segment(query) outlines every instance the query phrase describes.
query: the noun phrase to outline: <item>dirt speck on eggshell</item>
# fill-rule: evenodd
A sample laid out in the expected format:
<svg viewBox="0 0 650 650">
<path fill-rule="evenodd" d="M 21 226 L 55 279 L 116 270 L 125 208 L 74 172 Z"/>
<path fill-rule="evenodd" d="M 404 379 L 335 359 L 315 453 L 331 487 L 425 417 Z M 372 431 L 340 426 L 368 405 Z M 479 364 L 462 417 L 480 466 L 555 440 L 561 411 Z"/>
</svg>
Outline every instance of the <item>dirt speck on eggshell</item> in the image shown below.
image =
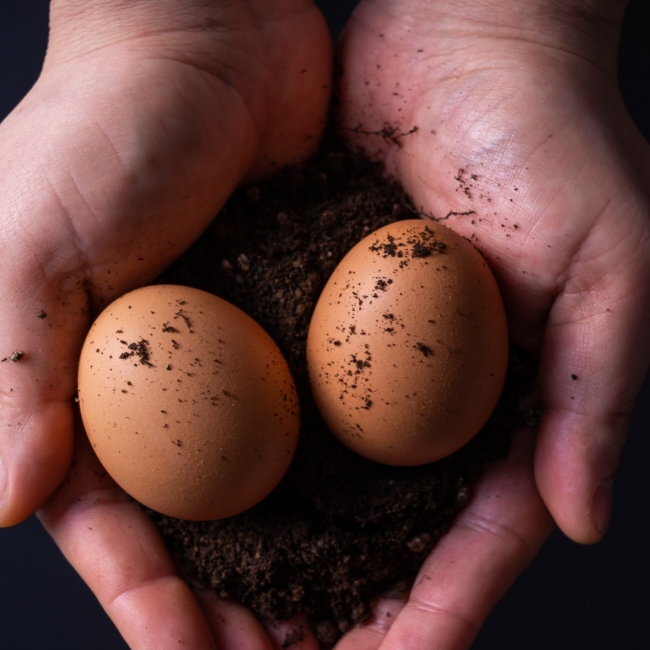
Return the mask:
<svg viewBox="0 0 650 650">
<path fill-rule="evenodd" d="M 272 491 L 286 472 L 294 454 L 299 428 L 299 407 L 294 383 L 287 365 L 275 343 L 259 325 L 237 307 L 207 292 L 175 285 L 158 285 L 141 288 L 117 299 L 100 314 L 88 334 L 81 355 L 79 371 L 79 401 L 83 421 L 94 450 L 107 471 L 127 493 L 154 510 L 173 517 L 196 520 L 208 520 L 227 517 L 250 508 Z"/>
<path fill-rule="evenodd" d="M 479 431 L 496 405 L 504 383 L 508 357 L 508 334 L 504 308 L 495 279 L 483 258 L 470 243 L 446 227 L 422 220 L 407 220 L 391 224 L 372 233 L 355 246 L 338 265 L 324 289 L 314 311 L 307 340 L 307 355 L 310 379 L 315 402 L 332 432 L 349 448 L 372 460 L 401 467 L 433 462 L 460 448 Z"/>
</svg>

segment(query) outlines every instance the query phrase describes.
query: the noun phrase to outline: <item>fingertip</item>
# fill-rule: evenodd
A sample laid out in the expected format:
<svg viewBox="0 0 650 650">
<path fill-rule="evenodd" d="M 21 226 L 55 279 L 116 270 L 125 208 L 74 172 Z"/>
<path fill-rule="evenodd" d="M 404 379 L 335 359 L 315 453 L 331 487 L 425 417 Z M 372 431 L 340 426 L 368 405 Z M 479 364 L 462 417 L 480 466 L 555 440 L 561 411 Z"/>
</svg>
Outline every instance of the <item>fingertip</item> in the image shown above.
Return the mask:
<svg viewBox="0 0 650 650">
<path fill-rule="evenodd" d="M 293 650 L 319 650 L 320 645 L 316 638 L 311 631 L 309 624 L 305 617 L 300 616 L 296 616 L 287 621 L 281 621 L 266 625 L 266 629 L 274 650 L 285 650 L 290 647 Z"/>
<path fill-rule="evenodd" d="M 0 456 L 0 514 L 4 505 L 6 496 L 7 476 L 7 471 L 3 461 Z"/>
<path fill-rule="evenodd" d="M 9 527 L 22 522 L 34 513 L 56 490 L 64 480 L 72 459 L 73 447 L 73 423 L 72 410 L 69 404 L 56 403 L 40 407 L 38 411 L 31 415 L 18 416 L 13 422 L 3 421 L 7 428 L 13 427 L 13 435 L 3 438 L 0 453 L 0 527 Z"/>
<path fill-rule="evenodd" d="M 608 529 L 612 510 L 612 486 L 627 425 L 621 423 L 619 427 L 614 427 L 579 414 L 548 410 L 543 419 L 537 442 L 535 457 L 535 477 L 541 495 L 557 525 L 565 535 L 575 542 L 588 545 L 600 541 Z"/>
<path fill-rule="evenodd" d="M 192 586 L 192 591 L 207 619 L 218 647 L 222 650 L 273 650 L 270 640 L 263 627 L 252 612 L 236 602 L 220 599 L 214 590 L 197 586 Z"/>
<path fill-rule="evenodd" d="M 607 478 L 600 482 L 597 487 L 592 498 L 592 503 L 590 511 L 592 520 L 601 537 L 606 533 L 610 523 L 613 501 L 612 496 L 613 478 Z"/>
<path fill-rule="evenodd" d="M 384 597 L 377 600 L 374 605 L 371 618 L 362 624 L 354 627 L 347 632 L 336 646 L 336 650 L 377 650 L 382 644 L 389 630 L 406 604 L 408 592 L 399 592 L 395 597 Z"/>
</svg>

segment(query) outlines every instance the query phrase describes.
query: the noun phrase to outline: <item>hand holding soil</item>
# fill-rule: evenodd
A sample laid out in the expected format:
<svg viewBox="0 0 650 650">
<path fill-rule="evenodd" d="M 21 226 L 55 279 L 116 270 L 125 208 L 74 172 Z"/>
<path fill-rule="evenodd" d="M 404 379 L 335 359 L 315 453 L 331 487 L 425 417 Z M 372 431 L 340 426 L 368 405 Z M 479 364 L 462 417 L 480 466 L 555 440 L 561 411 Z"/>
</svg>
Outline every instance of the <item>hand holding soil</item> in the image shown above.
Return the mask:
<svg viewBox="0 0 650 650">
<path fill-rule="evenodd" d="M 518 434 L 508 460 L 495 465 L 483 479 L 474 499 L 423 566 L 403 610 L 399 601 L 380 601 L 373 621 L 348 633 L 340 647 L 467 647 L 490 608 L 532 556 L 551 527 L 539 490 L 561 529 L 580 542 L 595 542 L 607 528 L 608 490 L 635 396 L 648 363 L 648 297 L 647 149 L 625 114 L 614 86 L 615 34 L 586 27 L 571 9 L 545 17 L 543 0 L 532 0 L 525 25 L 500 5 L 483 21 L 472 4 L 437 1 L 419 15 L 421 3 L 362 2 L 343 40 L 340 120 L 353 142 L 382 157 L 422 210 L 467 236 L 482 250 L 502 284 L 515 343 L 541 354 L 544 416 L 536 444 L 533 479 L 531 431 Z M 73 452 L 73 408 L 77 356 L 92 316 L 109 301 L 133 287 L 151 281 L 199 235 L 243 178 L 298 160 L 312 151 L 324 123 L 329 88 L 330 44 L 317 10 L 308 2 L 275 2 L 270 10 L 245 1 L 223 10 L 217 3 L 159 2 L 154 16 L 144 4 L 53 2 L 52 41 L 41 80 L 2 126 L 2 187 L 5 270 L 2 283 L 4 357 L 24 350 L 20 363 L 2 364 L 3 420 L 0 455 L 8 476 L 0 513 L 4 525 L 18 522 L 39 507 L 65 478 Z M 286 639 L 282 626 L 265 631 L 248 611 L 200 591 L 195 596 L 179 578 L 155 527 L 105 476 L 79 434 L 71 471 L 40 515 L 56 541 L 96 594 L 132 647 L 230 647 L 245 638 L 251 647 L 274 647 Z M 299 647 L 313 647 L 314 639 L 306 633 Z"/>
<path fill-rule="evenodd" d="M 611 488 L 634 400 L 648 366 L 649 294 L 647 194 L 648 150 L 625 111 L 616 86 L 616 56 L 623 6 L 592 15 L 610 27 L 598 30 L 569 3 L 555 16 L 543 13 L 552 2 L 525 2 L 526 20 L 496 4 L 442 2 L 423 10 L 401 13 L 391 2 L 362 2 L 357 9 L 342 40 L 341 120 L 353 142 L 382 158 L 411 195 L 416 205 L 472 240 L 488 259 L 500 282 L 508 310 L 511 335 L 515 343 L 540 353 L 543 416 L 535 447 L 534 469 L 536 485 L 556 522 L 568 536 L 582 543 L 597 542 L 607 529 L 611 506 Z M 423 609 L 449 611 L 445 593 L 430 593 L 417 604 L 413 616 Z M 480 623 L 475 610 L 460 606 L 449 619 L 460 627 Z M 406 626 L 396 625 L 390 635 L 408 635 Z"/>
<path fill-rule="evenodd" d="M 352 142 L 379 156 L 412 196 L 416 205 L 472 240 L 488 259 L 500 282 L 509 313 L 510 334 L 516 343 L 541 354 L 541 387 L 544 413 L 536 442 L 534 469 L 537 487 L 559 527 L 574 540 L 584 543 L 597 542 L 607 529 L 611 506 L 611 487 L 634 400 L 648 366 L 649 296 L 647 193 L 648 150 L 625 111 L 616 86 L 616 55 L 622 6 L 594 16 L 612 26 L 598 31 L 569 4 L 554 17 L 543 12 L 550 3 L 528 1 L 526 22 L 494 2 L 483 7 L 442 1 L 430 8 L 403 13 L 390 2 L 361 2 L 343 36 L 340 118 Z M 449 610 L 445 594 L 430 593 L 413 609 Z M 459 607 L 450 620 L 478 623 L 476 611 Z M 396 625 L 389 636 L 409 633 Z"/>
<path fill-rule="evenodd" d="M 80 441 L 73 449 L 77 359 L 92 318 L 104 305 L 129 289 L 152 280 L 199 235 L 242 179 L 301 159 L 314 149 L 326 118 L 330 88 L 331 46 L 326 24 L 310 2 L 276 2 L 262 9 L 260 3 L 155 2 L 149 3 L 52 1 L 50 44 L 42 76 L 27 97 L 2 124 L 1 135 L 4 270 L 1 284 L 3 357 L 22 349 L 25 354 L 19 363 L 4 362 L 1 383 L 3 399 L 0 457 L 7 476 L 0 514 L 4 526 L 19 522 L 40 507 L 63 482 L 64 486 L 39 514 L 67 557 L 91 587 L 131 647 L 178 647 L 179 638 L 190 648 L 208 648 L 240 628 L 241 619 L 250 620 L 249 637 L 267 639 L 260 625 L 238 610 L 221 625 L 215 606 L 210 610 L 211 626 L 186 584 L 177 575 L 170 558 L 152 523 L 107 480 Z"/>
</svg>

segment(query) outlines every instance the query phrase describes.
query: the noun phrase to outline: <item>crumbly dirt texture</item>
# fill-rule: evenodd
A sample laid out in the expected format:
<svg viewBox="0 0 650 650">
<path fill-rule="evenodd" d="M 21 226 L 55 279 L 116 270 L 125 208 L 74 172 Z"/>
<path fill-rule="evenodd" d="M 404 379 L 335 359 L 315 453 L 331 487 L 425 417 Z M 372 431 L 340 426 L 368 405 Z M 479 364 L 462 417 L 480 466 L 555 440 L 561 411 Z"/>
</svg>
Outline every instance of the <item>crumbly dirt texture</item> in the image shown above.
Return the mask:
<svg viewBox="0 0 650 650">
<path fill-rule="evenodd" d="M 312 404 L 306 367 L 305 342 L 311 314 L 325 282 L 345 253 L 364 236 L 390 222 L 419 216 L 399 186 L 382 177 L 382 167 L 346 150 L 331 138 L 309 162 L 238 191 L 195 246 L 166 271 L 161 281 L 189 285 L 214 293 L 238 305 L 264 327 L 285 354 L 297 384 L 301 405 L 301 435 L 294 462 L 279 487 L 266 500 L 241 515 L 215 522 L 182 521 L 151 513 L 185 572 L 222 596 L 246 604 L 260 619 L 271 622 L 305 613 L 324 647 L 333 645 L 342 633 L 370 616 L 373 600 L 379 595 L 403 592 L 409 586 L 428 554 L 472 496 L 472 488 L 489 462 L 506 456 L 510 434 L 521 418 L 515 407 L 535 374 L 532 362 L 513 350 L 504 396 L 489 423 L 468 445 L 448 458 L 417 468 L 394 468 L 367 461 L 344 448 L 330 433 Z"/>
</svg>

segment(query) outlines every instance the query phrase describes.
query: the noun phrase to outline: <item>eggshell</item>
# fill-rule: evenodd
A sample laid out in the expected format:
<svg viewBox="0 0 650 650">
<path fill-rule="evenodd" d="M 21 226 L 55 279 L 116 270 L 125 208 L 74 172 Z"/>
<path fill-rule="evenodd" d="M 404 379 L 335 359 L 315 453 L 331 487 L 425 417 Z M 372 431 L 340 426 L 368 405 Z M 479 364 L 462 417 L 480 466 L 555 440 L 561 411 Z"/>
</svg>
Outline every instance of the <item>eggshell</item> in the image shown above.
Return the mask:
<svg viewBox="0 0 650 650">
<path fill-rule="evenodd" d="M 274 342 L 255 321 L 233 305 L 213 295 L 191 288 L 169 285 L 140 288 L 116 300 L 101 313 L 88 333 L 81 355 L 78 380 L 81 415 L 91 444 L 106 470 L 125 491 L 150 508 L 177 518 L 207 520 L 226 517 L 250 508 L 273 490 L 288 468 L 296 446 L 299 424 L 299 413 L 295 387 L 286 363 Z"/>
<path fill-rule="evenodd" d="M 508 356 L 508 339 L 505 312 L 495 279 L 482 256 L 469 242 L 440 224 L 419 220 L 395 222 L 371 234 L 353 248 L 335 270 L 324 289 L 312 317 L 307 344 L 308 369 L 315 402 L 332 432 L 346 445 L 364 457 L 387 464 L 409 466 L 427 463 L 448 455 L 468 442 L 481 428 L 496 405 L 504 383 Z"/>
</svg>

